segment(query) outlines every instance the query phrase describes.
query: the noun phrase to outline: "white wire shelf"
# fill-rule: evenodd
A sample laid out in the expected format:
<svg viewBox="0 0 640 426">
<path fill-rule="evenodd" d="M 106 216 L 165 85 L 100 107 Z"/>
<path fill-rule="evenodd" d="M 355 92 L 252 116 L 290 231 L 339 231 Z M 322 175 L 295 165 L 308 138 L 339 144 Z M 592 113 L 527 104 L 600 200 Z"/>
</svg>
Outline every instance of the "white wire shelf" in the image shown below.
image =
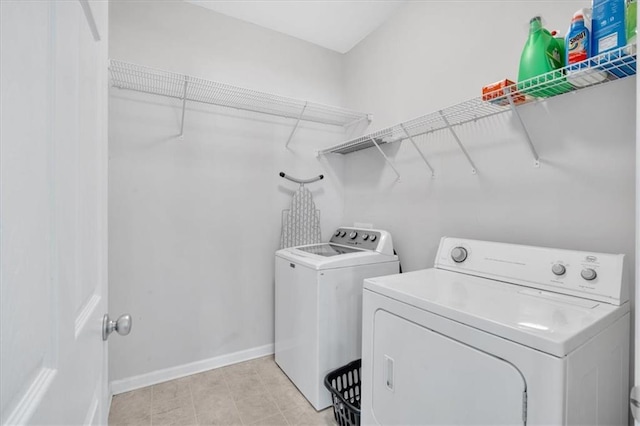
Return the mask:
<svg viewBox="0 0 640 426">
<path fill-rule="evenodd" d="M 415 137 L 446 129 L 451 132 L 472 167 L 472 172 L 475 173 L 475 166 L 455 132 L 455 127 L 509 111 L 513 112 L 520 121 L 536 164 L 539 165 L 539 158 L 518 111 L 520 105 L 543 100 L 551 97 L 635 75 L 636 71 L 636 45 L 635 44 L 608 52 L 571 66 L 520 82 L 505 89 L 505 93 L 489 101 L 483 100 L 482 96 L 376 131 L 318 151 L 322 155 L 331 153 L 346 154 L 373 147 L 378 149 L 399 177 L 398 173 L 379 146 L 384 144 L 410 140 L 418 151 L 433 173 L 433 170 L 427 160 L 414 141 Z"/>
<path fill-rule="evenodd" d="M 370 114 L 314 102 L 306 101 L 235 86 L 191 76 L 166 71 L 135 64 L 114 60 L 110 60 L 109 70 L 113 87 L 178 99 L 183 101 L 183 115 L 185 101 L 191 101 L 243 110 L 298 120 L 296 127 L 300 120 L 338 126 L 348 126 L 366 120 L 370 122 L 372 118 Z"/>
</svg>

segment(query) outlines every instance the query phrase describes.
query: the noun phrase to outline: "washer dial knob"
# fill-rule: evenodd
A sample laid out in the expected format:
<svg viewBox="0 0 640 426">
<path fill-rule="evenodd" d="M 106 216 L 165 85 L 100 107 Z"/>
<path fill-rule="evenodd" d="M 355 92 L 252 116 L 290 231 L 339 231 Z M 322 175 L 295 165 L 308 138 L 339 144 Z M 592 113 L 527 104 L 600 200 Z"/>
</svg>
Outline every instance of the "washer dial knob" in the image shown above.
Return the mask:
<svg viewBox="0 0 640 426">
<path fill-rule="evenodd" d="M 373 235 L 370 235 L 370 241 L 373 242 L 377 239 L 377 236 L 375 234 L 371 234 Z"/>
<path fill-rule="evenodd" d="M 597 274 L 595 270 L 590 268 L 586 268 L 581 271 L 581 277 L 586 280 L 590 281 L 594 280 L 597 276 Z"/>
<path fill-rule="evenodd" d="M 341 232 L 340 230 L 337 230 L 334 235 L 335 236 L 337 237 L 340 236 Z"/>
<path fill-rule="evenodd" d="M 557 276 L 561 276 L 565 274 L 566 272 L 566 267 L 563 265 L 559 263 L 557 263 L 552 266 L 552 272 Z"/>
<path fill-rule="evenodd" d="M 340 233 L 340 237 L 344 237 L 346 234 L 346 232 L 345 231 L 341 231 Z"/>
<path fill-rule="evenodd" d="M 352 231 L 349 235 L 350 240 L 351 239 L 355 239 L 357 236 L 358 235 L 356 231 Z"/>
<path fill-rule="evenodd" d="M 369 236 L 368 234 L 362 234 L 362 238 L 364 241 L 368 240 Z"/>
<path fill-rule="evenodd" d="M 468 255 L 468 253 L 466 249 L 462 247 L 455 247 L 451 252 L 451 258 L 457 263 L 461 263 L 465 261 Z"/>
</svg>

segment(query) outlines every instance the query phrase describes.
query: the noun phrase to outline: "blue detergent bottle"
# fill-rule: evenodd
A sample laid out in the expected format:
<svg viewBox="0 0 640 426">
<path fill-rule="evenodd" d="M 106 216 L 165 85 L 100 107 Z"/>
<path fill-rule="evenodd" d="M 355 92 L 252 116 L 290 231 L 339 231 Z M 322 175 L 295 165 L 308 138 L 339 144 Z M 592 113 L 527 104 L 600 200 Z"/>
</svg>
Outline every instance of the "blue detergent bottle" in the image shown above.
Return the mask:
<svg viewBox="0 0 640 426">
<path fill-rule="evenodd" d="M 574 14 L 570 28 L 566 36 L 565 42 L 566 50 L 565 62 L 569 69 L 570 70 L 576 70 L 583 67 L 574 64 L 585 61 L 591 56 L 591 34 L 589 29 L 585 24 L 585 19 L 583 11 L 580 10 Z M 588 67 L 588 62 L 583 63 Z"/>
<path fill-rule="evenodd" d="M 570 28 L 566 35 L 565 42 L 566 49 L 565 60 L 567 68 L 567 80 L 573 85 L 577 87 L 583 87 L 603 81 L 608 75 L 604 72 L 593 69 L 590 69 L 590 64 L 588 60 L 592 55 L 591 9 L 585 8 L 577 11 L 573 16 Z"/>
</svg>

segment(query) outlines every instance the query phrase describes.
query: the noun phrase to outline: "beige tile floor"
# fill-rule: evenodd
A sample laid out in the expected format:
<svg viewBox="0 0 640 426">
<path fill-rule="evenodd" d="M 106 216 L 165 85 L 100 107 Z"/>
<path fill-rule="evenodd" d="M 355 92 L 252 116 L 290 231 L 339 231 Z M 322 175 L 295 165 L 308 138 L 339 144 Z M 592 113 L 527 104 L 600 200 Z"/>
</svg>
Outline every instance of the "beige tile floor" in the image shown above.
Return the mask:
<svg viewBox="0 0 640 426">
<path fill-rule="evenodd" d="M 307 401 L 276 364 L 272 356 L 266 357 L 213 370 L 114 396 L 109 415 L 109 425 L 143 425 L 148 426 L 171 425 L 266 425 L 335 425 L 331 408 L 318 413 Z"/>
</svg>

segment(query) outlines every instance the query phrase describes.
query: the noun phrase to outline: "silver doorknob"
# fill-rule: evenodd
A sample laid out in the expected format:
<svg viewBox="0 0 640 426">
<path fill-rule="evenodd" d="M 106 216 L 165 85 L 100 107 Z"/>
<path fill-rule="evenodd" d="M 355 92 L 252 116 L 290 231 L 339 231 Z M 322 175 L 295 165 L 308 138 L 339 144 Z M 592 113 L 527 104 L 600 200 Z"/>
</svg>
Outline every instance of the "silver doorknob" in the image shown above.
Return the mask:
<svg viewBox="0 0 640 426">
<path fill-rule="evenodd" d="M 131 330 L 132 324 L 132 317 L 128 314 L 124 314 L 119 317 L 116 321 L 110 319 L 108 314 L 104 314 L 103 321 L 102 337 L 105 342 L 111 333 L 115 330 L 119 334 L 124 336 L 129 334 Z"/>
</svg>

